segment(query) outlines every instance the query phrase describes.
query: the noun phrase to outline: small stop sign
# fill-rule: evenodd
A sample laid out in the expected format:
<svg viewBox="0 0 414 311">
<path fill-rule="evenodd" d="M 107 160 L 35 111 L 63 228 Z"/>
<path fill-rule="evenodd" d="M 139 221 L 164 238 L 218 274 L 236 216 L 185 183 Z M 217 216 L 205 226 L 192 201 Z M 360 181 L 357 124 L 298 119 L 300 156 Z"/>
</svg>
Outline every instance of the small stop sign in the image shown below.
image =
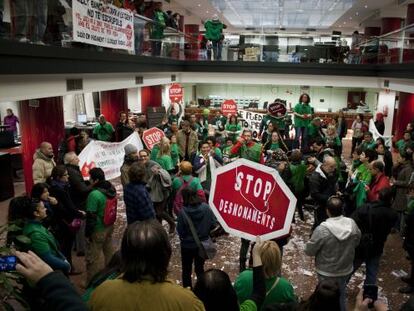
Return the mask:
<svg viewBox="0 0 414 311">
<path fill-rule="evenodd" d="M 169 95 L 170 101 L 174 103 L 178 103 L 182 101 L 183 99 L 183 89 L 181 85 L 177 83 L 174 83 L 170 86 L 169 91 Z"/>
<path fill-rule="evenodd" d="M 161 141 L 161 140 L 165 135 L 163 131 L 158 128 L 154 127 L 143 132 L 142 138 L 145 144 L 149 150 L 152 150 L 155 145 Z"/>
<path fill-rule="evenodd" d="M 226 100 L 222 103 L 221 108 L 222 114 L 225 116 L 233 115 L 237 115 L 237 105 L 235 101 L 233 100 Z"/>
<path fill-rule="evenodd" d="M 250 161 L 244 159 L 240 159 L 236 161 L 215 170 L 212 175 L 212 180 L 209 203 L 212 210 L 220 223 L 228 233 L 253 241 L 258 234 L 265 240 L 277 238 L 289 234 L 290 228 L 296 205 L 296 198 L 276 171 L 269 167 Z"/>
</svg>

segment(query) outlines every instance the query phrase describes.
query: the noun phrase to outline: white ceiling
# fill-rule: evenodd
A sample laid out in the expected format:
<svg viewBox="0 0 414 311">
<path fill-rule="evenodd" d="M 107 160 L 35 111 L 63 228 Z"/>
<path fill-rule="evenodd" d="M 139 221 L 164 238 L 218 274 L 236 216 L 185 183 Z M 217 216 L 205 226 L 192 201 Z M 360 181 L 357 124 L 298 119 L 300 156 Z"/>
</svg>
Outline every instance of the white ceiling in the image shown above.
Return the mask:
<svg viewBox="0 0 414 311">
<path fill-rule="evenodd" d="M 333 30 L 338 30 L 350 35 L 355 30 L 363 30 L 365 26 L 381 26 L 381 17 L 406 17 L 406 5 L 414 0 L 398 0 L 403 4 L 398 5 L 396 0 L 255 0 L 171 0 L 170 4 L 164 3 L 165 9 L 171 9 L 181 13 L 185 16 L 185 23 L 196 23 L 202 25 L 204 21 L 212 18 L 213 14 L 217 14 L 228 27 L 227 32 L 240 33 L 246 32 L 246 28 L 254 28 L 258 31 L 269 32 L 279 32 L 280 27 L 286 28 L 286 32 L 295 32 L 304 31 L 308 28 L 315 28 L 318 32 L 329 33 Z"/>
<path fill-rule="evenodd" d="M 257 1 L 245 0 L 209 0 L 212 4 L 227 20 L 232 26 L 240 28 L 254 27 L 269 28 L 281 27 L 293 29 L 314 28 L 328 28 L 341 16 L 352 7 L 355 0 L 261 0 Z"/>
</svg>

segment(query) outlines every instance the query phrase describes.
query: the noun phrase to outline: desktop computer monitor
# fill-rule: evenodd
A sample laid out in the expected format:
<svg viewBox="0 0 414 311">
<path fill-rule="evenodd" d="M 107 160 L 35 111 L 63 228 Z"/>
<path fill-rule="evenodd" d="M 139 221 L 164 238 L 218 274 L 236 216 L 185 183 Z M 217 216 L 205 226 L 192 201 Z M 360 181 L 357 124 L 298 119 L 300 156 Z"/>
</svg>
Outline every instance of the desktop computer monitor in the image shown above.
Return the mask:
<svg viewBox="0 0 414 311">
<path fill-rule="evenodd" d="M 87 115 L 85 114 L 78 114 L 77 117 L 77 123 L 82 124 L 87 123 Z"/>
</svg>

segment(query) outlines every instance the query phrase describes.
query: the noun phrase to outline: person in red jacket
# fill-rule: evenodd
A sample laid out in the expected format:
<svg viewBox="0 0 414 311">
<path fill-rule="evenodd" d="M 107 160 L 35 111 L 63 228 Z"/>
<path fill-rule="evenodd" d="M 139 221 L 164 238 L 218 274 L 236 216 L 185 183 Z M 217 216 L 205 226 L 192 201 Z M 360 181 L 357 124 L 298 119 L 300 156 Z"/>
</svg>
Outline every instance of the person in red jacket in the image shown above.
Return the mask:
<svg viewBox="0 0 414 311">
<path fill-rule="evenodd" d="M 390 186 L 389 178 L 384 174 L 384 169 L 385 167 L 383 162 L 379 160 L 375 160 L 377 161 L 373 161 L 370 165 L 370 171 L 372 175 L 372 180 L 368 187 L 368 184 L 367 187 L 367 198 L 369 202 L 370 202 L 378 201 L 379 197 L 379 191 L 385 188 L 389 188 Z"/>
</svg>

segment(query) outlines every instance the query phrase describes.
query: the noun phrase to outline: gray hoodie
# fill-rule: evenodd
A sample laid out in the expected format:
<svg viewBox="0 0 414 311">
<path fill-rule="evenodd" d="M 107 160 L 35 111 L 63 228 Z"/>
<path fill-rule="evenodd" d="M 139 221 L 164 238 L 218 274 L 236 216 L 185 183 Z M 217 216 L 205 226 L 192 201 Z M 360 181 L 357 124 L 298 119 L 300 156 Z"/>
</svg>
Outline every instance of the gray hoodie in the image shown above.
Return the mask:
<svg viewBox="0 0 414 311">
<path fill-rule="evenodd" d="M 348 275 L 353 271 L 353 262 L 355 254 L 355 249 L 359 244 L 361 233 L 353 219 L 342 216 L 329 218 L 320 224 L 314 231 L 310 240 L 305 247 L 305 253 L 310 256 L 315 256 L 315 264 L 317 273 L 329 277 L 338 277 Z"/>
</svg>

